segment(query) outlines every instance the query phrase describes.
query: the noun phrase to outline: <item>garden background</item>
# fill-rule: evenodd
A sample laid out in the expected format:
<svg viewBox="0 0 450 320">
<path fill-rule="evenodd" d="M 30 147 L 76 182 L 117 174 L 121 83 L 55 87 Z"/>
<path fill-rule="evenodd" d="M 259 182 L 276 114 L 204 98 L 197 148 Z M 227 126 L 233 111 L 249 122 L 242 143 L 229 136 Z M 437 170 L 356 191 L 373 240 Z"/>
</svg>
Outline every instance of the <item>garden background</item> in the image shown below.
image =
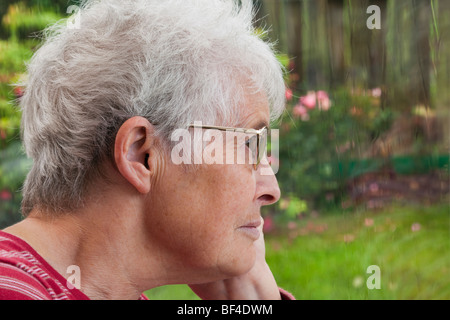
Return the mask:
<svg viewBox="0 0 450 320">
<path fill-rule="evenodd" d="M 277 176 L 283 196 L 278 203 L 263 210 L 268 261 L 280 286 L 290 291 L 299 299 L 450 299 L 450 203 L 449 192 L 450 100 L 450 0 L 253 0 L 258 12 L 255 26 L 259 28 L 271 27 L 266 37 L 276 40 L 279 60 L 286 68 L 286 89 L 287 110 L 281 121 L 272 126 L 280 129 L 279 154 L 270 157 L 280 165 Z M 1 0 L 0 8 L 0 229 L 20 220 L 20 188 L 31 163 L 24 155 L 20 141 L 20 111 L 16 108 L 23 89 L 11 86 L 25 73 L 25 64 L 39 45 L 39 31 L 49 24 L 68 17 L 71 5 L 77 5 L 77 1 L 59 0 L 33 0 L 19 1 Z M 146 293 L 152 299 L 196 299 L 184 284 L 153 289 Z M 371 4 L 380 8 L 380 29 L 370 29 L 366 23 L 375 13 L 366 11 Z M 380 289 L 369 289 L 373 279 L 366 269 L 373 265 L 379 266 Z"/>
</svg>

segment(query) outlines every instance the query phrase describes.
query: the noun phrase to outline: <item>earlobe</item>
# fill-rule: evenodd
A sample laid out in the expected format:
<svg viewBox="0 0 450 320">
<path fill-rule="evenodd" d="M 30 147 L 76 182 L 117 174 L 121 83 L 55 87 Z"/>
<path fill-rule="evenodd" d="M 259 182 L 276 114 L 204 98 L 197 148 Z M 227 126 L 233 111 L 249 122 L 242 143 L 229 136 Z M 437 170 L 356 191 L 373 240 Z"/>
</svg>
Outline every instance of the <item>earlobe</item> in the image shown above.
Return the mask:
<svg viewBox="0 0 450 320">
<path fill-rule="evenodd" d="M 149 150 L 152 145 L 153 138 L 152 133 L 152 126 L 144 117 L 134 117 L 127 120 L 120 128 L 116 136 L 114 154 L 117 167 L 122 176 L 140 193 L 145 194 L 150 191 L 150 179 Z"/>
</svg>

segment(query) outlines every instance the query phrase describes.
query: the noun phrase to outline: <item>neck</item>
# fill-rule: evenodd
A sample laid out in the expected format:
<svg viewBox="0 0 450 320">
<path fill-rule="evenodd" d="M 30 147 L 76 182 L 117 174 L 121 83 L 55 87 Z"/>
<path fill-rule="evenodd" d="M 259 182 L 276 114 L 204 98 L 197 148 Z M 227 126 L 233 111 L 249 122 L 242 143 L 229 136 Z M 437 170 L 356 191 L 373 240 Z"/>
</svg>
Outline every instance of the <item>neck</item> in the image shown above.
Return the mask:
<svg viewBox="0 0 450 320">
<path fill-rule="evenodd" d="M 75 214 L 62 214 L 57 217 L 50 218 L 33 211 L 28 218 L 13 226 L 4 230 L 21 238 L 29 244 L 57 271 L 67 279 L 72 273 L 68 273 L 68 266 L 78 266 L 80 271 L 80 290 L 92 299 L 138 299 L 142 292 L 157 286 L 164 284 L 163 276 L 165 271 L 160 261 L 152 259 L 143 250 L 149 251 L 151 244 L 141 237 L 139 215 L 129 210 L 130 206 L 124 205 L 107 208 L 91 208 Z"/>
</svg>

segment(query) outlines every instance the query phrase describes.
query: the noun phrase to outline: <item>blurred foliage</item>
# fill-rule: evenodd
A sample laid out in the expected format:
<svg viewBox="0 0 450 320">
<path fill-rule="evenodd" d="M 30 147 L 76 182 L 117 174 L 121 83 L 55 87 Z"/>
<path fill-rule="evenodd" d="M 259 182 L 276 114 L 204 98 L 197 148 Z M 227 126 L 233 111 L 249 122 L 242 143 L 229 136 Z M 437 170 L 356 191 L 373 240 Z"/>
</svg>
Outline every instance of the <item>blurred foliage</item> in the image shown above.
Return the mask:
<svg viewBox="0 0 450 320">
<path fill-rule="evenodd" d="M 20 124 L 21 114 L 17 103 L 23 93 L 23 88 L 17 85 L 25 75 L 26 67 L 25 63 L 30 59 L 35 49 L 39 44 L 38 33 L 48 25 L 65 17 L 61 13 L 66 11 L 67 1 L 1 1 L 0 6 L 0 37 L 8 40 L 0 40 L 0 214 L 0 229 L 20 220 L 20 203 L 22 198 L 20 189 L 28 171 L 31 165 L 31 160 L 26 158 L 20 140 Z"/>
<path fill-rule="evenodd" d="M 29 38 L 46 27 L 48 24 L 53 22 L 66 16 L 67 8 L 71 5 L 78 5 L 81 0 L 2 0 L 0 3 L 0 21 L 4 23 L 0 23 L 0 39 L 7 39 L 11 38 L 25 39 Z"/>
<path fill-rule="evenodd" d="M 31 58 L 33 52 L 32 49 L 36 44 L 36 42 L 28 40 L 29 41 L 21 42 L 4 41 L 0 40 L 0 79 L 2 83 L 9 83 L 7 82 L 18 80 L 18 78 L 15 78 L 17 74 L 25 72 L 25 62 Z M 3 91 L 1 93 L 4 97 L 5 92 Z"/>
<path fill-rule="evenodd" d="M 0 228 L 10 225 L 20 219 L 20 205 L 22 198 L 20 190 L 22 184 L 31 165 L 31 161 L 25 157 L 22 151 L 22 146 L 19 140 L 15 139 L 3 150 L 0 149 Z"/>
<path fill-rule="evenodd" d="M 27 38 L 37 34 L 50 24 L 60 19 L 60 16 L 53 12 L 40 12 L 36 15 L 36 9 L 26 7 L 23 1 L 9 6 L 8 13 L 2 17 L 2 25 L 9 34 L 11 41 L 17 41 L 17 39 L 27 39 Z"/>
<path fill-rule="evenodd" d="M 22 3 L 24 5 L 29 8 L 34 8 L 38 13 L 45 12 L 49 12 L 56 13 L 61 15 L 66 13 L 67 9 L 70 5 L 78 5 L 82 0 L 2 0 L 0 3 L 0 18 L 7 13 L 9 7 L 18 3 Z"/>
</svg>

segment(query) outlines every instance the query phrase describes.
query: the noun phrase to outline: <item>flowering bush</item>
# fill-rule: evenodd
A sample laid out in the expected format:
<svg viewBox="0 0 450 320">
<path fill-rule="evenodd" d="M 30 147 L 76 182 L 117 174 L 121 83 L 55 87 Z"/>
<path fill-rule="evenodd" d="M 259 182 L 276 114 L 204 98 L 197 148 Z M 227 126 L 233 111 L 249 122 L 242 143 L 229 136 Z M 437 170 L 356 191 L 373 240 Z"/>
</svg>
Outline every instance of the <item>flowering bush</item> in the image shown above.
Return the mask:
<svg viewBox="0 0 450 320">
<path fill-rule="evenodd" d="M 390 128 L 394 114 L 391 110 L 383 110 L 380 103 L 381 95 L 381 89 L 377 88 L 373 90 L 349 90 L 344 88 L 329 92 L 323 90 L 309 91 L 296 95 L 291 88 L 286 89 L 287 111 L 281 121 L 280 130 L 279 170 L 277 176 L 283 195 L 274 211 L 281 211 L 283 218 L 292 219 L 303 212 L 317 208 L 341 207 L 342 202 L 346 196 L 346 184 L 352 173 L 349 169 L 350 160 L 363 158 L 373 141 L 383 132 Z"/>
<path fill-rule="evenodd" d="M 15 43 L 4 41 L 0 41 L 0 229 L 15 222 L 20 219 L 20 205 L 21 197 L 20 188 L 29 168 L 30 162 L 25 156 L 19 139 L 20 135 L 20 125 L 21 113 L 15 102 L 23 95 L 23 89 L 12 85 L 19 81 L 25 68 L 24 62 L 32 55 L 32 42 L 22 43 Z"/>
</svg>

